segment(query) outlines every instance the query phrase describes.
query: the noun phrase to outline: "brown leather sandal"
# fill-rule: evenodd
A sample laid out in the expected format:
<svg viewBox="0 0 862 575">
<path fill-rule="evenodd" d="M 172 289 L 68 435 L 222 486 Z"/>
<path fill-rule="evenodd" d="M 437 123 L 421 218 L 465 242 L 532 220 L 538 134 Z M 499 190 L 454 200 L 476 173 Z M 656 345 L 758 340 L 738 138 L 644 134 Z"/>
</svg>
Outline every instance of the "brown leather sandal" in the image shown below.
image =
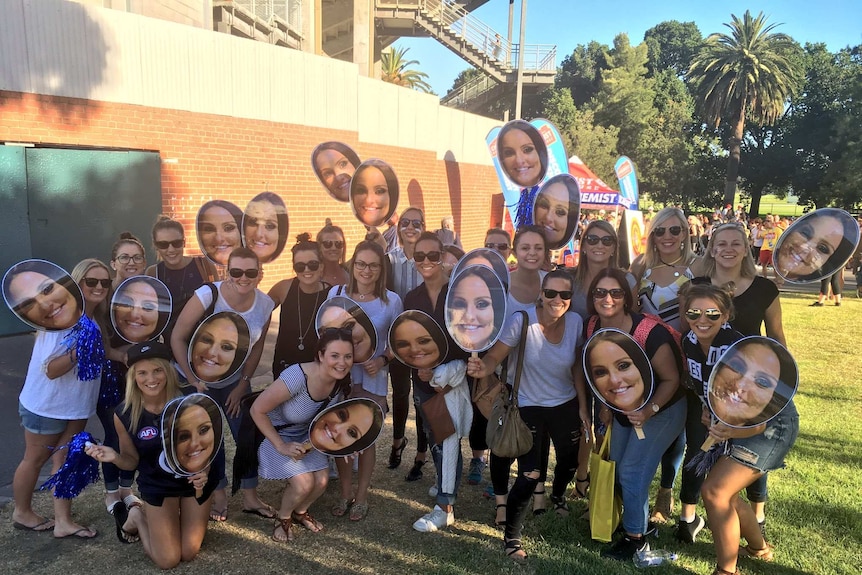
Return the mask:
<svg viewBox="0 0 862 575">
<path fill-rule="evenodd" d="M 298 513 L 294 511 L 291 515 L 291 519 L 294 523 L 298 523 L 310 531 L 316 533 L 323 530 L 324 526 L 318 521 L 307 511 L 304 513 Z"/>
<path fill-rule="evenodd" d="M 714 571 L 713 571 L 711 575 L 742 575 L 741 571 L 737 570 L 733 572 L 732 572 L 716 567 Z"/>
<path fill-rule="evenodd" d="M 747 545 L 745 546 L 740 546 L 739 553 L 739 557 L 748 557 L 761 560 L 767 562 L 773 561 L 774 557 L 774 547 L 769 543 L 764 541 L 765 545 L 762 549 L 755 549 Z"/>
<path fill-rule="evenodd" d="M 288 518 L 276 518 L 271 539 L 274 541 L 282 543 L 287 543 L 292 541 L 292 535 L 291 530 L 293 522 L 292 516 Z M 276 532 L 278 528 L 281 528 L 285 535 L 286 540 L 276 539 Z"/>
</svg>

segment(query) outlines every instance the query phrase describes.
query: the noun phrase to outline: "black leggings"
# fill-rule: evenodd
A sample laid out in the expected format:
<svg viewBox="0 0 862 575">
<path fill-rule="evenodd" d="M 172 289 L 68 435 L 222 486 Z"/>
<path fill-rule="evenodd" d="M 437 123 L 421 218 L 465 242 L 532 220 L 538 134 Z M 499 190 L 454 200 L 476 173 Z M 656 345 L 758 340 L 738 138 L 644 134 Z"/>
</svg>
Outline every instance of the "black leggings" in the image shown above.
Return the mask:
<svg viewBox="0 0 862 575">
<path fill-rule="evenodd" d="M 843 269 L 821 280 L 819 293 L 823 296 L 827 296 L 831 284 L 833 295 L 840 296 L 841 292 L 839 274 L 843 273 Z"/>
</svg>

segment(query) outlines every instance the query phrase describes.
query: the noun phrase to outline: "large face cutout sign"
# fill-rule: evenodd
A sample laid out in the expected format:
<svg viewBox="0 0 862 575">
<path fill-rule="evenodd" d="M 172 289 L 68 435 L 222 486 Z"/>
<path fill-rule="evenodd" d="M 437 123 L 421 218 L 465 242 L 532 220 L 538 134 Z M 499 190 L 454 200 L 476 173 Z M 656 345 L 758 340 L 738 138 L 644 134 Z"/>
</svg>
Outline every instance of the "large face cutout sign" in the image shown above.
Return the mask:
<svg viewBox="0 0 862 575">
<path fill-rule="evenodd" d="M 806 214 L 791 224 L 778 240 L 773 255 L 773 265 L 776 272 L 787 281 L 795 283 L 804 283 L 818 281 L 833 274 L 843 268 L 852 255 L 859 241 L 860 229 L 853 217 L 845 211 L 834 208 L 823 208 Z"/>
<path fill-rule="evenodd" d="M 544 228 L 548 249 L 560 249 L 568 243 L 574 236 L 579 221 L 580 191 L 576 179 L 568 174 L 560 174 L 551 178 L 543 184 L 535 198 L 533 208 L 533 219 L 535 224 Z"/>
<path fill-rule="evenodd" d="M 225 380 L 236 374 L 247 358 L 250 348 L 250 332 L 246 319 L 234 312 L 224 311 L 209 316 L 196 329 L 190 341 L 188 356 L 188 362 L 195 376 L 202 381 L 208 383 L 217 383 Z"/>
<path fill-rule="evenodd" d="M 355 216 L 360 222 L 367 226 L 375 227 L 383 225 L 394 213 L 399 199 L 399 186 L 397 178 L 392 168 L 382 160 L 376 159 L 371 159 L 362 163 L 355 172 L 350 184 L 350 200 L 352 209 Z"/>
<path fill-rule="evenodd" d="M 365 398 L 356 398 L 340 402 L 326 409 L 316 416 L 309 427 L 309 437 L 311 445 L 319 451 L 331 456 L 345 456 L 365 450 L 375 443 L 382 431 L 384 415 L 381 408 L 372 400 Z"/>
<path fill-rule="evenodd" d="M 288 234 L 288 216 L 286 207 L 281 197 L 272 192 L 262 192 L 250 201 L 243 215 L 242 224 L 244 246 L 250 248 L 258 257 L 261 264 L 268 263 L 276 259 L 283 252 Z"/>
<path fill-rule="evenodd" d="M 595 396 L 611 409 L 624 413 L 636 411 L 646 405 L 653 393 L 655 385 L 652 369 L 645 352 L 629 334 L 619 330 L 607 328 L 597 331 L 587 342 L 584 349 L 583 362 L 586 378 Z M 644 439 L 642 430 L 635 428 L 638 438 Z"/>
<path fill-rule="evenodd" d="M 111 299 L 110 312 L 112 324 L 117 334 L 130 343 L 139 343 L 157 338 L 162 332 L 170 319 L 172 307 L 172 297 L 166 285 L 158 279 L 147 276 L 134 276 L 123 281 L 118 287 Z"/>
<path fill-rule="evenodd" d="M 444 361 L 448 353 L 448 341 L 442 327 L 427 313 L 417 310 L 409 310 L 399 314 L 393 322 L 388 335 L 389 347 L 400 361 L 411 368 L 420 369 L 432 369 Z"/>
<path fill-rule="evenodd" d="M 30 259 L 15 264 L 4 275 L 2 285 L 3 296 L 8 307 L 21 321 L 38 330 L 56 331 L 70 328 L 78 322 L 84 310 L 83 296 L 79 287 L 64 269 L 46 260 Z"/>
<path fill-rule="evenodd" d="M 319 335 L 324 328 L 346 328 L 352 330 L 354 347 L 354 363 L 361 363 L 371 358 L 378 345 L 376 331 L 373 324 L 368 316 L 356 302 L 344 296 L 335 296 L 323 303 L 318 311 L 315 320 L 316 331 Z"/>
<path fill-rule="evenodd" d="M 468 352 L 481 352 L 491 347 L 497 340 L 506 315 L 507 297 L 502 282 L 492 269 L 483 265 L 472 265 L 463 269 L 451 283 L 445 302 L 446 328 L 459 347 Z"/>
<path fill-rule="evenodd" d="M 226 266 L 231 252 L 242 245 L 241 232 L 240 234 L 243 213 L 235 204 L 222 200 L 212 200 L 204 204 L 197 213 L 196 228 L 198 241 L 201 252 L 211 261 L 216 264 Z"/>
<path fill-rule="evenodd" d="M 169 471 L 178 476 L 191 476 L 207 469 L 213 461 L 223 441 L 223 420 L 221 410 L 215 401 L 205 394 L 196 393 L 174 399 L 166 405 L 162 415 L 161 426 L 164 460 Z"/>
<path fill-rule="evenodd" d="M 312 166 L 316 176 L 332 198 L 342 202 L 349 202 L 349 192 L 351 179 L 360 163 L 359 157 L 353 149 L 341 142 L 330 141 L 319 144 L 314 150 L 311 157 Z"/>
<path fill-rule="evenodd" d="M 768 421 L 776 415 L 790 402 L 798 387 L 798 369 L 795 361 L 786 348 L 776 341 L 762 336 L 751 336 L 737 341 L 726 350 L 712 370 L 707 388 L 707 399 L 710 410 L 717 419 L 729 426 L 740 428 L 757 426 Z"/>
<path fill-rule="evenodd" d="M 504 288 L 508 292 L 510 277 L 508 266 L 502 255 L 496 249 L 486 248 L 477 248 L 464 255 L 456 264 L 449 277 L 456 278 L 462 270 L 469 266 L 476 265 L 483 265 L 492 269 L 497 276 L 502 281 Z"/>
<path fill-rule="evenodd" d="M 513 120 L 504 125 L 497 138 L 497 150 L 503 170 L 508 179 L 521 188 L 529 188 L 539 184 L 546 174 L 548 165 L 548 150 L 543 138 L 535 126 L 523 120 Z"/>
</svg>

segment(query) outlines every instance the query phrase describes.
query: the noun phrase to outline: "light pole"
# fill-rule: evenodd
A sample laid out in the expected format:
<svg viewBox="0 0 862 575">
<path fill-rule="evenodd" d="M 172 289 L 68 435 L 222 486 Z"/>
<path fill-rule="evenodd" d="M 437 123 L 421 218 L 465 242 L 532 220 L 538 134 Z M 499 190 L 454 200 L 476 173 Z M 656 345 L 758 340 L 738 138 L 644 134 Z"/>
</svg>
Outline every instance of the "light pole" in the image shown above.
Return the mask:
<svg viewBox="0 0 862 575">
<path fill-rule="evenodd" d="M 515 119 L 521 119 L 523 81 L 522 71 L 524 62 L 524 52 L 525 32 L 526 18 L 527 0 L 521 0 L 521 12 L 519 38 L 518 53 L 517 78 L 516 87 L 516 96 Z"/>
</svg>

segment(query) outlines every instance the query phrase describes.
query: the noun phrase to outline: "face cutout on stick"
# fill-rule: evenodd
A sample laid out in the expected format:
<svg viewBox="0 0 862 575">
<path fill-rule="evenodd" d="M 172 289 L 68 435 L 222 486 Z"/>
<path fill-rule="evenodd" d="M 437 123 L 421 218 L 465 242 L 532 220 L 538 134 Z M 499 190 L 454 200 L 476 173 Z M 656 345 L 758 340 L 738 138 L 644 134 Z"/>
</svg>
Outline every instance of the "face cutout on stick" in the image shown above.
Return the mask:
<svg viewBox="0 0 862 575">
<path fill-rule="evenodd" d="M 605 405 L 619 412 L 631 412 L 636 411 L 648 403 L 654 391 L 654 379 L 652 369 L 645 352 L 629 334 L 619 330 L 607 328 L 597 331 L 587 342 L 584 349 L 583 362 L 586 378 L 593 392 Z"/>
<path fill-rule="evenodd" d="M 528 188 L 539 184 L 546 174 L 548 165 L 548 151 L 547 146 L 537 128 L 524 120 L 513 120 L 504 125 L 497 138 L 497 151 L 500 163 L 507 178 L 521 188 Z"/>
<path fill-rule="evenodd" d="M 56 331 L 70 328 L 76 324 L 83 314 L 84 306 L 83 296 L 79 287 L 64 269 L 46 260 L 30 259 L 15 264 L 4 274 L 2 286 L 3 296 L 9 309 L 23 322 L 37 330 Z"/>
<path fill-rule="evenodd" d="M 379 406 L 372 400 L 365 398 L 356 398 L 340 402 L 326 409 L 316 416 L 309 427 L 309 439 L 314 448 L 330 456 L 345 456 L 365 450 L 375 443 L 382 431 L 384 414 Z"/>
<path fill-rule="evenodd" d="M 859 241 L 860 233 L 859 226 L 851 215 L 843 210 L 832 208 L 823 208 L 809 213 L 794 221 L 778 239 L 773 255 L 773 264 L 776 271 L 785 280 L 796 283 L 804 283 L 818 281 L 830 276 L 844 267 L 852 255 Z"/>
<path fill-rule="evenodd" d="M 450 275 L 453 278 L 457 277 L 466 267 L 474 265 L 483 265 L 492 269 L 503 284 L 504 288 L 507 292 L 510 280 L 510 273 L 504 257 L 497 250 L 490 248 L 477 248 L 465 254 L 456 264 Z"/>
<path fill-rule="evenodd" d="M 162 414 L 161 425 L 164 458 L 167 468 L 177 476 L 190 476 L 206 470 L 212 463 L 223 441 L 223 424 L 222 411 L 214 400 L 205 394 L 196 393 L 177 398 L 168 403 Z"/>
<path fill-rule="evenodd" d="M 445 304 L 447 330 L 459 347 L 468 352 L 481 352 L 491 347 L 497 341 L 506 313 L 506 293 L 502 283 L 492 269 L 483 265 L 472 265 L 463 269 L 450 284 Z"/>
<path fill-rule="evenodd" d="M 268 263 L 279 257 L 285 246 L 288 233 L 288 216 L 286 207 L 281 197 L 272 192 L 262 192 L 249 202 L 244 213 L 242 223 L 244 245 L 252 250 L 258 257 L 261 264 Z"/>
<path fill-rule="evenodd" d="M 170 320 L 172 308 L 172 297 L 166 285 L 156 278 L 148 276 L 134 276 L 123 281 L 118 287 L 111 299 L 110 311 L 112 324 L 117 334 L 130 343 L 139 343 L 155 339 L 160 335 Z"/>
<path fill-rule="evenodd" d="M 235 204 L 222 200 L 212 200 L 204 204 L 197 213 L 196 228 L 198 241 L 201 252 L 212 262 L 219 265 L 226 266 L 231 252 L 235 249 L 242 246 L 241 227 L 243 213 Z"/>
<path fill-rule="evenodd" d="M 533 212 L 534 223 L 544 228 L 548 249 L 559 249 L 566 245 L 574 236 L 579 221 L 580 191 L 576 179 L 568 174 L 559 174 L 546 181 L 540 189 L 534 201 Z"/>
<path fill-rule="evenodd" d="M 353 357 L 354 363 L 361 363 L 371 358 L 378 346 L 376 331 L 373 324 L 368 316 L 356 302 L 344 296 L 335 296 L 323 303 L 318 311 L 315 320 L 315 325 L 318 335 L 325 328 L 348 328 L 352 330 L 354 344 Z"/>
<path fill-rule="evenodd" d="M 388 335 L 389 347 L 400 361 L 411 368 L 420 369 L 432 369 L 444 361 L 448 353 L 448 341 L 442 327 L 427 313 L 417 310 L 410 310 L 400 313 L 393 322 Z"/>
<path fill-rule="evenodd" d="M 228 379 L 238 372 L 247 358 L 250 350 L 250 332 L 246 319 L 234 312 L 224 311 L 212 315 L 205 319 L 194 332 L 189 345 L 188 361 L 194 375 L 204 383 L 217 383 Z"/>
<path fill-rule="evenodd" d="M 330 141 L 319 144 L 314 150 L 311 157 L 312 167 L 318 179 L 332 198 L 338 201 L 345 202 L 349 201 L 350 182 L 360 162 L 359 157 L 353 149 L 341 142 Z"/>
<path fill-rule="evenodd" d="M 707 398 L 710 410 L 717 419 L 729 426 L 738 428 L 753 427 L 766 422 L 776 415 L 790 402 L 798 387 L 798 369 L 795 361 L 786 348 L 776 341 L 762 336 L 753 336 L 741 339 L 728 348 L 713 368 L 708 383 Z"/>
<path fill-rule="evenodd" d="M 357 219 L 364 225 L 374 227 L 383 225 L 392 215 L 396 211 L 399 195 L 399 186 L 397 178 L 391 167 L 380 159 L 371 159 L 362 163 L 356 170 L 350 184 L 350 199 L 353 212 Z"/>
</svg>

